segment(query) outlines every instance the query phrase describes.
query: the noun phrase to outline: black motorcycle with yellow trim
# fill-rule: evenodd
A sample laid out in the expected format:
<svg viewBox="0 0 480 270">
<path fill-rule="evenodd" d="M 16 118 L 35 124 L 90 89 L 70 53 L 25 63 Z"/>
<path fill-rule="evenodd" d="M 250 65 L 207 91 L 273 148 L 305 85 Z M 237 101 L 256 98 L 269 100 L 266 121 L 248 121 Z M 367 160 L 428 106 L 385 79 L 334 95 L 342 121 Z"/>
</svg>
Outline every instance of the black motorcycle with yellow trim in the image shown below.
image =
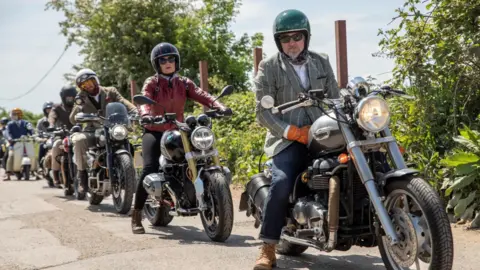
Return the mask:
<svg viewBox="0 0 480 270">
<path fill-rule="evenodd" d="M 175 113 L 165 113 L 161 116 L 155 116 L 152 123 L 144 124 L 158 124 L 171 123 L 175 125 L 176 129 L 166 131 L 162 136 L 160 144 L 161 149 L 160 166 L 157 173 L 153 173 L 146 176 L 143 183 L 148 195 L 144 210 L 146 216 L 153 226 L 166 226 L 171 222 L 174 216 L 193 216 L 200 215 L 204 229 L 211 240 L 218 242 L 223 242 L 230 236 L 233 225 L 233 205 L 231 193 L 229 187 L 232 179 L 230 170 L 225 166 L 221 165 L 219 156 L 215 146 L 215 137 L 211 127 L 211 119 L 231 116 L 213 109 L 205 112 L 197 117 L 189 116 L 182 122 L 177 121 Z M 133 98 L 135 105 L 158 104 L 146 96 L 138 95 Z M 233 93 L 233 86 L 226 86 L 217 99 Z"/>
<path fill-rule="evenodd" d="M 131 120 L 135 119 L 136 115 L 129 115 L 126 108 L 122 103 L 116 102 L 111 102 L 106 105 L 104 117 L 99 114 L 91 113 L 79 113 L 75 115 L 76 122 L 82 124 L 86 124 L 82 129 L 84 133 L 90 133 L 89 140 L 95 141 L 87 151 L 88 177 L 88 200 L 91 205 L 97 205 L 101 203 L 104 198 L 112 194 L 114 206 L 117 212 L 121 214 L 126 214 L 130 211 L 133 199 L 134 187 L 136 176 L 133 164 L 132 151 L 132 147 L 128 140 L 128 135 L 131 128 Z M 74 182 L 75 194 L 78 200 L 79 198 L 86 195 L 78 192 L 79 179 L 76 178 Z M 79 106 L 83 105 L 84 101 L 77 97 L 74 102 Z"/>
</svg>

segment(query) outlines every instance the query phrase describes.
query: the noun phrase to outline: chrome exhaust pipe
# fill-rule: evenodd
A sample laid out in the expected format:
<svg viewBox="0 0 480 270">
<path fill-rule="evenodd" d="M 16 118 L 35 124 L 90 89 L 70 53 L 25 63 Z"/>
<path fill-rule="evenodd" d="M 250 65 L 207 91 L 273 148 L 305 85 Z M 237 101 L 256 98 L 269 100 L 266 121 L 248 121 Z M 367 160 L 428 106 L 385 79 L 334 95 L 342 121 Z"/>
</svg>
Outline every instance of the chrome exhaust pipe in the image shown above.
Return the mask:
<svg viewBox="0 0 480 270">
<path fill-rule="evenodd" d="M 337 241 L 337 234 L 339 225 L 339 221 L 340 187 L 340 180 L 338 176 L 332 176 L 329 181 L 329 187 L 328 210 L 328 223 L 329 233 L 328 242 L 325 249 L 326 252 L 331 252 L 335 248 Z"/>
</svg>

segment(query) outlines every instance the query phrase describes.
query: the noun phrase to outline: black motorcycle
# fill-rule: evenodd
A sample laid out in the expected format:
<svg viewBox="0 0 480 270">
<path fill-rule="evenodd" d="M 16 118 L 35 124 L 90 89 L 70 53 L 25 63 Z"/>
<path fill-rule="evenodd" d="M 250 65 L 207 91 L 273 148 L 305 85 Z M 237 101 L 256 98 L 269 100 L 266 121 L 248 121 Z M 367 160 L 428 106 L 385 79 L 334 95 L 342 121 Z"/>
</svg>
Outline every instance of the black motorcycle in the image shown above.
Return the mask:
<svg viewBox="0 0 480 270">
<path fill-rule="evenodd" d="M 211 110 L 197 117 L 189 116 L 185 119 L 185 123 L 177 121 L 176 113 L 166 113 L 162 116 L 155 116 L 153 123 L 142 122 L 146 124 L 157 124 L 172 123 L 178 128 L 167 131 L 162 135 L 160 144 L 161 152 L 159 173 L 148 174 L 142 182 L 149 196 L 144 208 L 144 213 L 153 226 L 166 226 L 171 222 L 174 216 L 195 216 L 200 213 L 203 226 L 209 238 L 214 241 L 223 242 L 230 236 L 233 225 L 233 204 L 230 190 L 231 176 L 230 170 L 226 166 L 221 166 L 218 152 L 215 148 L 215 137 L 211 127 L 211 119 L 230 115 L 220 114 L 218 110 Z M 134 97 L 134 102 L 138 105 L 148 104 L 153 105 L 158 103 L 144 96 L 138 95 Z M 233 86 L 226 86 L 217 99 L 233 93 Z"/>
<path fill-rule="evenodd" d="M 368 84 L 361 78 L 357 77 L 351 83 L 352 87 L 350 91 L 343 91 L 340 99 L 328 99 L 322 90 L 312 90 L 300 95 L 297 100 L 274 107 L 275 97 L 265 95 L 261 100 L 261 106 L 275 114 L 284 114 L 294 109 L 315 106 L 325 113 L 314 121 L 309 131 L 308 148 L 310 152 L 311 161 L 298 176 L 290 194 L 286 226 L 282 229 L 281 240 L 277 247 L 277 253 L 288 255 L 297 255 L 303 253 L 309 246 L 327 252 L 334 250 L 348 251 L 353 245 L 364 247 L 379 247 L 382 258 L 387 269 L 434 269 L 447 270 L 452 269 L 453 257 L 453 244 L 450 224 L 440 198 L 430 185 L 418 176 L 418 171 L 407 167 L 396 141 L 389 128 L 390 111 L 384 98 L 394 95 L 405 96 L 404 92 L 386 87 L 370 92 Z M 265 171 L 252 177 L 241 197 L 240 210 L 247 211 L 247 216 L 253 215 L 257 228 L 262 221 L 262 212 L 272 179 L 269 168 Z"/>
<path fill-rule="evenodd" d="M 76 122 L 87 124 L 82 131 L 90 134 L 89 138 L 94 146 L 90 147 L 86 153 L 88 166 L 88 200 L 91 205 L 99 205 L 105 197 L 112 194 L 115 210 L 121 214 L 125 214 L 130 211 L 132 203 L 134 191 L 134 185 L 136 177 L 128 136 L 131 126 L 131 122 L 125 106 L 121 103 L 117 102 L 108 103 L 105 110 L 105 118 L 98 114 L 78 113 L 75 117 Z M 79 179 L 76 176 L 74 186 L 77 199 L 82 199 L 86 196 L 78 191 Z M 78 97 L 75 101 L 78 106 L 83 105 L 83 100 Z"/>
</svg>

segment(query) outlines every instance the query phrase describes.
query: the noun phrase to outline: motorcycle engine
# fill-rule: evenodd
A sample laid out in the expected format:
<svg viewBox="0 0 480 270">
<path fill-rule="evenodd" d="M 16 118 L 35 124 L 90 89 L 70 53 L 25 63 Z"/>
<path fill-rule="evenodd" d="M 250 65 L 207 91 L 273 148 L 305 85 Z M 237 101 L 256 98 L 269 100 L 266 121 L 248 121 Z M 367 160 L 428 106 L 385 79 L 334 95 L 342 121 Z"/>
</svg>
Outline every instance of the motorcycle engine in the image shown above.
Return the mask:
<svg viewBox="0 0 480 270">
<path fill-rule="evenodd" d="M 148 194 L 154 197 L 156 200 L 161 201 L 162 199 L 163 189 L 163 185 L 166 181 L 163 173 L 153 173 L 146 176 L 143 181 L 143 185 Z"/>
<path fill-rule="evenodd" d="M 293 209 L 293 216 L 297 223 L 303 226 L 307 229 L 314 229 L 322 235 L 326 226 L 327 208 L 325 207 L 319 202 L 314 201 L 311 197 L 303 197 L 298 200 Z"/>
</svg>

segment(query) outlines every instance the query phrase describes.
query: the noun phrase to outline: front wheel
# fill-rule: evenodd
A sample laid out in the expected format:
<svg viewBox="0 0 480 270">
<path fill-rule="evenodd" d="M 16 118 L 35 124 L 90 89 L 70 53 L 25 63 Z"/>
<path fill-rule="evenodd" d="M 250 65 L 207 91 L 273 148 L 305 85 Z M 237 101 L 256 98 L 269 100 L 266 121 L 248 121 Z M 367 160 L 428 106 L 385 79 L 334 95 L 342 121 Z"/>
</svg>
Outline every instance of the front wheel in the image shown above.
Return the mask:
<svg viewBox="0 0 480 270">
<path fill-rule="evenodd" d="M 206 233 L 211 240 L 217 242 L 225 242 L 229 237 L 233 227 L 233 204 L 230 189 L 228 183 L 224 174 L 220 172 L 211 172 L 209 182 L 210 180 L 209 188 L 205 190 L 204 195 L 205 201 L 209 208 L 201 213 L 201 220 Z"/>
<path fill-rule="evenodd" d="M 119 214 L 126 214 L 130 211 L 133 199 L 134 189 L 134 184 L 136 177 L 131 157 L 127 154 L 121 154 L 115 156 L 115 169 L 117 181 L 114 185 L 112 194 L 114 206 L 116 210 Z"/>
<path fill-rule="evenodd" d="M 390 246 L 385 236 L 379 236 L 379 249 L 386 268 L 390 270 L 409 269 L 429 269 L 448 270 L 452 269 L 453 259 L 453 241 L 451 229 L 447 215 L 443 208 L 443 204 L 440 198 L 430 185 L 420 178 L 412 178 L 408 177 L 395 180 L 387 184 L 385 189 L 387 197 L 385 203 L 386 208 L 390 215 L 395 230 L 400 239 L 399 244 L 394 246 Z"/>
<path fill-rule="evenodd" d="M 23 168 L 23 173 L 22 171 L 24 179 L 24 180 L 28 180 L 26 181 L 30 180 L 30 177 L 31 165 L 24 165 Z"/>
</svg>

